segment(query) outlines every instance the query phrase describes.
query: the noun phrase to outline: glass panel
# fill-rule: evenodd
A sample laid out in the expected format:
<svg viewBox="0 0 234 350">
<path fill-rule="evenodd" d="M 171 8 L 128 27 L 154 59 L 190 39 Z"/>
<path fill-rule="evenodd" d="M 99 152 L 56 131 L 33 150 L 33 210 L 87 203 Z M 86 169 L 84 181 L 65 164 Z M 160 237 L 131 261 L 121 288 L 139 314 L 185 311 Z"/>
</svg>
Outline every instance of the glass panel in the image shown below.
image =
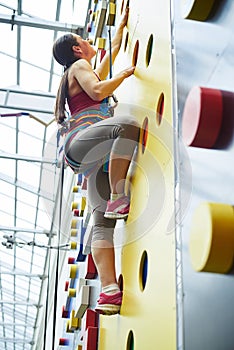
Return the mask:
<svg viewBox="0 0 234 350">
<path fill-rule="evenodd" d="M 60 21 L 63 22 L 71 23 L 76 24 L 82 26 L 84 26 L 85 22 L 88 4 L 88 0 L 75 0 L 77 1 L 71 0 L 62 1 L 61 8 Z M 74 3 L 74 8 L 73 6 Z"/>
<path fill-rule="evenodd" d="M 18 199 L 22 197 L 18 197 L 17 204 L 17 215 L 21 217 L 24 217 L 26 213 L 27 215 L 28 220 L 32 222 L 32 224 L 34 223 L 35 219 L 36 211 L 36 207 L 32 206 L 31 204 L 27 204 L 27 197 L 25 196 L 25 197 L 21 199 Z"/>
<path fill-rule="evenodd" d="M 6 13 L 5 12 L 9 13 L 9 9 L 6 9 L 10 7 L 16 9 L 17 7 L 17 0 L 3 0 L 2 2 L 1 0 L 1 4 L 0 8 L 2 13 Z M 6 5 L 6 8 L 3 6 Z"/>
<path fill-rule="evenodd" d="M 37 157 L 41 158 L 42 152 L 42 142 L 40 139 L 29 134 L 20 132 L 19 134 L 18 147 L 18 152 L 19 154 L 28 156 Z M 34 168 L 36 172 L 37 172 L 36 168 L 40 168 L 40 163 L 35 162 L 34 164 L 33 162 L 29 164 L 33 164 L 35 168 Z M 21 162 L 25 164 L 24 165 L 28 163 L 26 162 Z"/>
<path fill-rule="evenodd" d="M 16 70 L 16 59 L 13 58 L 0 52 L 0 69 L 1 83 L 0 87 L 8 87 L 16 84 L 17 83 Z M 0 49 L 1 51 L 1 46 Z M 7 66 L 7 70 L 6 68 Z"/>
<path fill-rule="evenodd" d="M 17 30 L 13 30 L 12 32 L 10 24 L 2 24 L 4 23 L 0 24 L 0 30 L 1 34 L 0 41 L 0 51 L 6 54 L 11 56 L 16 57 L 17 49 L 16 41 L 17 39 Z M 2 8 L 0 5 L 0 10 L 2 10 Z"/>
<path fill-rule="evenodd" d="M 14 254 L 13 250 L 5 248 L 6 247 L 1 246 L 1 258 L 0 256 L 1 266 L 6 266 L 7 264 L 8 269 L 6 270 L 11 270 L 13 268 L 14 262 Z M 1 278 L 2 284 L 4 280 L 8 283 L 12 283 L 10 276 L 8 279 L 7 275 L 2 275 Z M 8 231 L 6 234 L 10 235 Z M 6 269 L 4 269 L 5 272 Z"/>
<path fill-rule="evenodd" d="M 52 55 L 52 46 L 51 44 L 53 40 L 53 35 L 54 35 L 52 30 L 48 30 L 36 28 L 26 27 L 22 27 L 21 32 L 21 60 L 27 62 L 39 67 L 43 67 L 43 69 L 47 69 L 49 71 L 51 63 Z M 33 7 L 37 4 L 34 2 L 30 1 Z M 28 75 L 27 79 L 32 80 L 32 76 Z M 48 83 L 48 78 L 44 81 Z M 38 79 L 35 79 L 36 84 Z M 40 8 L 41 6 L 41 2 L 40 0 Z M 49 2 L 46 0 L 48 5 Z M 45 87 L 43 90 L 46 91 Z M 48 8 L 47 11 L 49 13 Z M 42 18 L 45 19 L 45 17 Z"/>
<path fill-rule="evenodd" d="M 9 184 L 5 182 L 5 183 L 1 181 L 0 182 L 0 193 L 13 199 L 14 199 L 15 192 L 15 188 L 14 186 Z M 14 171 L 13 172 L 14 174 Z"/>
<path fill-rule="evenodd" d="M 1 135 L 0 140 L 0 150 L 4 152 L 11 153 L 15 153 L 16 143 L 15 139 L 16 137 L 16 133 L 15 129 L 12 129 L 12 128 L 2 124 L 0 124 Z M 3 171 L 4 167 L 2 165 L 1 167 L 1 171 Z M 8 121 L 5 119 L 9 119 L 10 118 L 4 118 L 4 120 Z M 7 162 L 7 160 L 3 160 L 6 162 Z M 12 163 L 9 165 L 12 166 Z M 8 167 L 7 163 L 6 166 Z"/>
<path fill-rule="evenodd" d="M 38 183 L 40 172 L 40 167 L 38 164 L 30 162 L 25 162 L 21 161 L 23 162 L 19 162 L 18 167 L 18 180 L 21 181 L 25 182 L 30 186 L 32 186 L 37 192 L 39 183 Z M 34 145 L 29 143 L 31 150 L 32 153 L 35 152 L 35 156 L 36 155 L 37 149 L 32 146 Z M 25 154 L 24 150 L 22 150 L 21 154 Z M 26 202 L 26 195 L 25 193 L 25 199 L 24 199 Z M 32 156 L 34 155 L 32 154 L 31 154 Z"/>
<path fill-rule="evenodd" d="M 39 2 L 35 1 L 27 0 L 22 1 L 22 6 L 23 12 L 27 13 L 34 16 L 53 21 L 55 20 L 55 16 L 56 10 L 57 0 L 49 0 L 51 1 L 45 0 L 40 0 Z"/>
<path fill-rule="evenodd" d="M 60 70 L 58 70 L 58 73 L 56 73 L 60 75 L 55 75 L 54 73 L 53 75 L 52 82 L 51 91 L 52 93 L 57 94 L 58 89 L 60 82 L 62 74 L 62 73 L 60 74 L 59 73 L 61 70 L 62 72 L 61 68 L 61 65 L 60 68 L 59 66 Z"/>
<path fill-rule="evenodd" d="M 16 149 L 19 155 L 56 159 L 56 136 L 57 130 L 56 123 L 51 124 L 47 129 L 45 135 L 45 128 L 53 119 L 55 96 L 50 97 L 44 96 L 52 84 L 52 94 L 56 94 L 64 68 L 54 61 L 54 72 L 50 72 L 51 67 L 54 32 L 55 31 L 21 26 L 20 40 L 17 47 L 17 24 L 11 31 L 11 24 L 0 23 L 1 34 L 0 41 L 0 73 L 1 79 L 0 88 L 10 87 L 19 91 L 24 90 L 20 93 L 0 91 L 0 105 L 7 104 L 10 108 L 0 108 L 1 115 L 22 112 L 30 112 L 37 120 L 27 116 L 19 117 L 18 122 L 19 133 L 16 132 L 16 117 L 2 117 L 0 121 L 0 151 L 15 154 Z M 33 229 L 50 230 L 55 195 L 54 190 L 59 179 L 54 177 L 60 171 L 55 165 L 0 158 L 0 207 L 1 225 L 4 226 Z M 44 274 L 43 270 L 47 253 L 48 238 L 45 234 L 5 230 L 1 235 L 12 236 L 15 241 L 11 250 L 1 244 L 0 249 L 1 269 L 0 282 L 1 300 L 20 300 L 24 301 L 28 298 L 30 302 L 38 303 L 42 280 L 37 277 L 23 276 L 18 273 Z M 12 326 L 0 327 L 0 337 L 20 340 L 24 339 L 32 340 L 34 331 L 33 327 L 37 311 L 36 306 L 6 304 L 1 307 L 2 321 L 10 324 Z M 0 13 L 12 16 L 13 10 L 2 6 L 4 4 L 17 10 L 17 6 L 22 4 L 22 10 L 26 13 L 45 20 L 55 21 L 57 0 L 42 0 L 38 2 L 27 0 L 22 1 L 12 0 L 2 0 L 0 6 Z M 60 22 L 78 25 L 84 25 L 87 11 L 88 0 L 62 0 Z M 23 350 L 31 349 L 31 344 L 8 342 L 3 343 L 5 350 Z M 33 96 L 28 93 L 23 95 L 24 91 L 37 91 L 40 96 Z M 20 57 L 18 57 L 20 64 L 17 72 L 17 48 L 19 48 Z M 20 323 L 23 325 L 12 327 L 13 323 Z M 43 197 L 38 196 L 39 187 Z M 57 32 L 58 37 L 65 32 Z M 46 142 L 44 150 L 44 136 L 46 136 Z M 32 246 L 30 242 L 34 242 L 38 246 Z M 41 168 L 42 170 L 42 179 L 40 184 Z M 21 81 L 16 86 L 18 77 Z M 25 14 L 25 19 L 29 18 Z"/>
<path fill-rule="evenodd" d="M 35 67 L 29 64 L 22 62 L 21 63 L 21 75 L 20 84 L 22 88 L 26 90 L 43 91 L 48 91 L 49 72 L 40 68 Z"/>
<path fill-rule="evenodd" d="M 8 195 L 0 193 L 0 197 L 1 207 L 0 211 L 2 212 L 1 217 L 1 225 L 7 226 L 5 222 L 5 215 L 3 214 L 10 215 L 14 215 L 14 212 L 15 200 L 14 196 L 10 197 L 8 197 Z M 3 183 L 0 183 L 0 187 L 2 184 Z M 2 187 L 4 187 L 3 185 Z"/>
<path fill-rule="evenodd" d="M 27 204 L 33 207 L 36 207 L 37 203 L 37 194 L 33 194 L 29 192 L 22 189 L 18 188 L 18 198 L 22 200 L 24 199 L 22 198 L 27 198 L 26 202 L 24 203 L 28 203 Z M 25 212 L 24 216 L 28 216 L 27 212 Z"/>
</svg>

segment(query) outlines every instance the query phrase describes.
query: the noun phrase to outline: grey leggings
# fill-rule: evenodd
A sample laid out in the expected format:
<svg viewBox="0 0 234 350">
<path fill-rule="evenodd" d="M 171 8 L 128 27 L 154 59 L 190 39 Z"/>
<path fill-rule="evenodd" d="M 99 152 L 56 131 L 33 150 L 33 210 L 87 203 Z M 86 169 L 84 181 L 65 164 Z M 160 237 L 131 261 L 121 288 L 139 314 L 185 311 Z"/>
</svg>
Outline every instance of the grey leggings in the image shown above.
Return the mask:
<svg viewBox="0 0 234 350">
<path fill-rule="evenodd" d="M 131 160 L 139 138 L 139 126 L 136 120 L 131 117 L 113 117 L 94 124 L 83 130 L 79 131 L 68 147 L 65 151 L 68 158 L 79 165 L 77 172 L 82 173 L 90 169 L 94 169 L 88 177 L 88 201 L 93 214 L 93 232 L 92 241 L 102 240 L 106 240 L 113 244 L 113 234 L 116 220 L 104 218 L 104 213 L 106 209 L 107 202 L 110 196 L 109 174 L 103 171 L 103 163 L 107 156 L 112 152 L 117 155 L 123 156 Z"/>
</svg>

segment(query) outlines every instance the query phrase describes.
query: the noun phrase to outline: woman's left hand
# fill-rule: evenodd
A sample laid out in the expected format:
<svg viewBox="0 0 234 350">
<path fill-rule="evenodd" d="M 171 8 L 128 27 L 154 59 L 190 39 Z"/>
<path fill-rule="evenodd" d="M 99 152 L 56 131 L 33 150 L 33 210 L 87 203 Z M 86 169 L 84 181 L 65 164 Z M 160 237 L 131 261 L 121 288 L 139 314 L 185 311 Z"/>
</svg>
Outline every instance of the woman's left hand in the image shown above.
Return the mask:
<svg viewBox="0 0 234 350">
<path fill-rule="evenodd" d="M 123 28 L 127 25 L 129 12 L 129 7 L 126 7 L 125 10 L 125 12 L 121 20 L 119 27 Z"/>
</svg>

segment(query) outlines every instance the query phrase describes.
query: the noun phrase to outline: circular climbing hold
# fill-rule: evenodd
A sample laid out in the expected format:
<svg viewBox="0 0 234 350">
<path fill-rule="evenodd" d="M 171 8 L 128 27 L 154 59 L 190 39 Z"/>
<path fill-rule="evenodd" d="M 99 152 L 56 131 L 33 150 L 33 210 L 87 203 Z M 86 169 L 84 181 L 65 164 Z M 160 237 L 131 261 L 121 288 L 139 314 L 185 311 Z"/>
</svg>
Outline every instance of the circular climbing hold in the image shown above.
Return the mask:
<svg viewBox="0 0 234 350">
<path fill-rule="evenodd" d="M 65 309 L 67 308 L 64 306 L 62 306 L 62 318 L 66 318 L 66 319 L 70 317 L 70 311 Z"/>
<path fill-rule="evenodd" d="M 73 189 L 73 193 L 77 193 L 79 190 L 79 186 L 74 186 Z"/>
<path fill-rule="evenodd" d="M 80 210 L 78 209 L 74 209 L 73 212 L 74 217 L 75 216 L 79 216 Z"/>
<path fill-rule="evenodd" d="M 193 268 L 197 271 L 213 272 L 218 273 L 227 273 L 230 269 L 232 267 L 234 254 L 234 215 L 233 206 L 225 204 L 204 202 L 195 210 L 192 221 L 189 247 L 191 260 Z"/>
<path fill-rule="evenodd" d="M 190 91 L 187 97 L 185 104 L 183 113 L 182 126 L 182 134 L 184 142 L 189 146 L 205 148 L 212 148 L 214 145 L 218 137 L 221 128 L 222 120 L 223 105 L 222 100 L 222 94 L 220 90 L 208 88 L 200 87 L 193 87 Z"/>
<path fill-rule="evenodd" d="M 82 183 L 83 179 L 83 175 L 81 173 L 77 175 L 77 184 L 79 187 Z"/>
<path fill-rule="evenodd" d="M 86 29 L 86 30 L 89 34 L 92 30 L 92 24 L 90 23 L 88 23 Z"/>
<path fill-rule="evenodd" d="M 80 208 L 79 207 L 79 203 L 77 202 L 72 202 L 72 206 L 71 204 L 72 210 Z"/>
<path fill-rule="evenodd" d="M 72 236 L 70 237 L 77 237 L 78 233 L 78 230 L 76 229 L 71 229 L 70 235 Z"/>
<path fill-rule="evenodd" d="M 80 221 L 76 219 L 72 219 L 71 222 L 71 229 L 79 229 L 80 225 Z"/>
<path fill-rule="evenodd" d="M 116 11 L 116 5 L 115 3 L 110 1 L 108 5 L 108 12 L 107 16 L 106 25 L 110 26 L 114 26 L 115 25 Z"/>
<path fill-rule="evenodd" d="M 68 264 L 75 264 L 76 262 L 76 258 L 72 257 L 68 257 Z"/>
<path fill-rule="evenodd" d="M 59 341 L 59 345 L 62 346 L 69 346 L 69 339 L 65 338 L 60 338 Z"/>
<path fill-rule="evenodd" d="M 79 268 L 77 264 L 74 264 L 70 266 L 70 278 L 73 279 L 77 278 L 78 276 Z"/>
<path fill-rule="evenodd" d="M 69 288 L 68 292 L 68 296 L 72 298 L 75 298 L 76 296 L 76 289 L 74 288 Z"/>
<path fill-rule="evenodd" d="M 206 21 L 212 12 L 213 9 L 215 4 L 216 0 L 205 0 L 207 1 L 201 0 L 181 0 L 181 8 L 182 16 L 187 19 L 202 21 Z"/>
<path fill-rule="evenodd" d="M 65 286 L 64 290 L 67 291 L 68 291 L 69 285 L 69 281 L 65 281 Z"/>
<path fill-rule="evenodd" d="M 77 248 L 77 242 L 71 241 L 70 244 L 70 249 L 72 250 L 76 250 Z"/>
</svg>

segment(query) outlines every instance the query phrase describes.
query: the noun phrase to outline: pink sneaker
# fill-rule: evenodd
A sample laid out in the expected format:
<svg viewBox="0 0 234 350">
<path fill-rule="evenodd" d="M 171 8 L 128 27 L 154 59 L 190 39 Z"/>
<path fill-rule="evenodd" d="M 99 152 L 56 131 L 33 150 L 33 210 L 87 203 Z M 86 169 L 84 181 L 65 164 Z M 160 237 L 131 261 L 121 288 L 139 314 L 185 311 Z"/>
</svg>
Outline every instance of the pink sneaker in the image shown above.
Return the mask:
<svg viewBox="0 0 234 350">
<path fill-rule="evenodd" d="M 96 305 L 95 311 L 100 314 L 109 315 L 111 315 L 119 313 L 122 302 L 122 293 L 121 291 L 117 292 L 118 293 L 107 295 L 109 294 L 101 293 L 100 296 L 97 306 Z"/>
<path fill-rule="evenodd" d="M 104 215 L 105 218 L 116 219 L 122 219 L 127 217 L 129 213 L 130 204 L 129 202 L 129 198 L 126 196 L 122 196 L 122 197 L 116 200 L 111 202 L 110 200 L 108 201 L 106 211 Z"/>
</svg>

